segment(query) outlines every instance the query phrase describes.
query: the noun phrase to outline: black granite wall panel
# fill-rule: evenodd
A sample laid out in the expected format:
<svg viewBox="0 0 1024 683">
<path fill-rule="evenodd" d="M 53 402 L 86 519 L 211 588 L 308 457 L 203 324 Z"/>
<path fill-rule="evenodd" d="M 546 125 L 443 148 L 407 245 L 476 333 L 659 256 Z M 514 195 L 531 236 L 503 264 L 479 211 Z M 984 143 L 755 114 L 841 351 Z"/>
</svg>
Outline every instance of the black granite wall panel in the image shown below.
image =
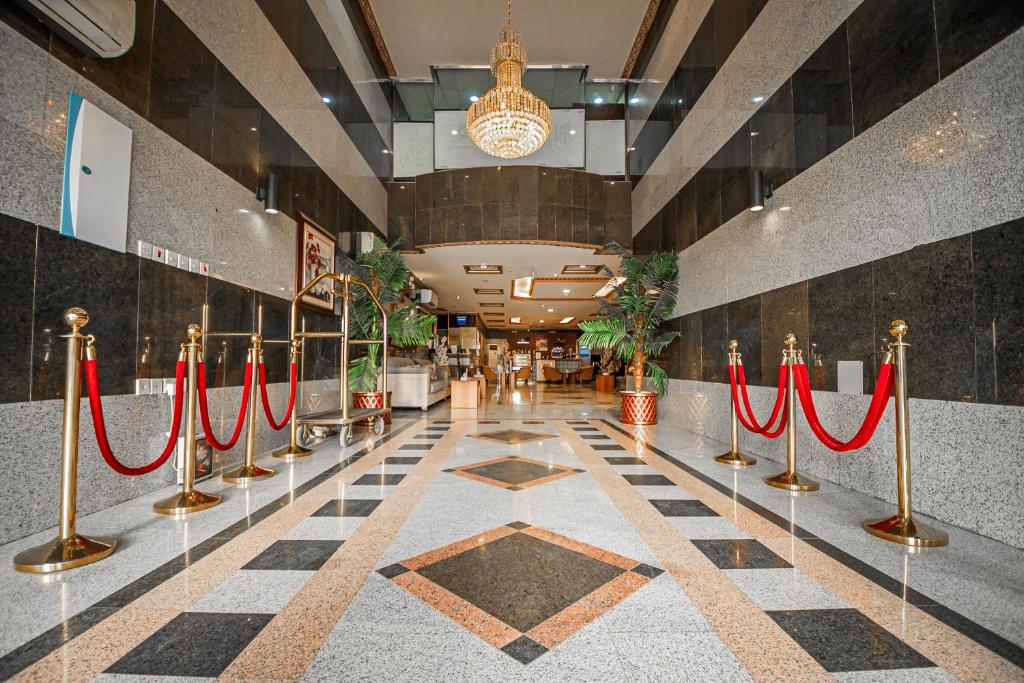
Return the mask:
<svg viewBox="0 0 1024 683">
<path fill-rule="evenodd" d="M 0 214 L 0 291 L 4 292 L 5 323 L 0 329 L 0 348 L 4 349 L 4 362 L 0 364 L 0 402 L 21 402 L 30 400 L 32 345 L 32 328 L 36 251 L 36 226 L 21 220 Z M 51 357 L 59 356 L 62 351 L 55 336 L 51 334 L 49 341 Z"/>
</svg>

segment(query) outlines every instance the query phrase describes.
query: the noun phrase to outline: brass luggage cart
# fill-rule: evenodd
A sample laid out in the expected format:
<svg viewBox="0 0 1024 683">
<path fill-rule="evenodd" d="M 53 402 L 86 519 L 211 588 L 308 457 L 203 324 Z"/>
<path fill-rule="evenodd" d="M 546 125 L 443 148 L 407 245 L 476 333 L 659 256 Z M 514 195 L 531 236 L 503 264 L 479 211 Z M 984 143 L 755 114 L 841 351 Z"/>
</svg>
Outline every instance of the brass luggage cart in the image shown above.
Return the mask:
<svg viewBox="0 0 1024 683">
<path fill-rule="evenodd" d="M 315 427 L 336 428 L 342 448 L 351 444 L 353 424 L 372 421 L 374 433 L 379 435 L 384 431 L 385 422 L 387 387 L 388 329 L 386 312 L 367 285 L 348 274 L 324 273 L 315 278 L 295 295 L 290 312 L 290 320 L 293 349 L 301 353 L 301 347 L 306 339 L 336 338 L 341 340 L 341 371 L 338 408 L 299 415 L 295 412 L 291 429 L 292 445 L 299 445 L 304 451 L 314 440 L 312 432 Z M 348 383 L 348 371 L 350 347 L 359 345 L 381 345 L 382 408 L 354 408 L 350 406 Z M 335 295 L 340 297 L 342 304 L 342 327 L 340 332 L 322 331 L 300 331 L 297 326 L 298 316 L 298 304 L 303 296 L 324 279 L 334 280 L 339 286 L 335 290 Z M 382 321 L 382 339 L 353 339 L 348 336 L 350 318 L 351 286 L 362 287 L 380 313 Z"/>
</svg>

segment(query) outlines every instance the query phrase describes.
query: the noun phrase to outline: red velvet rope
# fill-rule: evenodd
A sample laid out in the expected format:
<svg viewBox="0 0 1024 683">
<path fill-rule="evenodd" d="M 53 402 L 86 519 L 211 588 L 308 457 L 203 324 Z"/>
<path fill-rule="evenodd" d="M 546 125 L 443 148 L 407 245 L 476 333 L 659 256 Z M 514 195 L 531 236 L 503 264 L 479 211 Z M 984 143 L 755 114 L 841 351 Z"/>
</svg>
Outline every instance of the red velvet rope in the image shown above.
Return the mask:
<svg viewBox="0 0 1024 683">
<path fill-rule="evenodd" d="M 783 431 L 788 419 L 788 406 L 785 406 L 787 370 L 786 364 L 781 364 L 779 370 L 778 390 L 776 400 L 769 420 L 762 426 L 758 424 L 751 406 L 747 392 L 744 367 L 740 364 L 738 374 L 733 365 L 729 366 L 730 382 L 734 409 L 739 420 L 748 431 L 773 439 L 778 437 Z M 778 424 L 773 430 L 772 425 L 781 414 L 781 419 Z M 742 395 L 742 408 L 740 401 L 740 395 Z"/>
<path fill-rule="evenodd" d="M 273 430 L 278 431 L 282 429 L 288 424 L 293 410 L 296 393 L 297 377 L 297 364 L 293 361 L 290 365 L 290 380 L 289 397 L 286 412 L 283 418 L 280 422 L 275 421 L 270 407 L 266 383 L 265 368 L 262 362 L 258 368 L 261 394 L 264 411 L 270 426 Z"/>
<path fill-rule="evenodd" d="M 95 435 L 99 449 L 108 466 L 122 475 L 137 476 L 151 472 L 162 466 L 174 451 L 181 423 L 185 366 L 185 361 L 177 361 L 175 376 L 176 385 L 171 429 L 168 441 L 163 451 L 153 462 L 141 467 L 130 467 L 120 463 L 111 450 L 106 432 L 96 363 L 96 359 L 86 359 L 83 366 L 86 382 Z"/>
<path fill-rule="evenodd" d="M 251 388 L 252 366 L 251 362 L 246 362 L 242 399 L 235 427 L 231 437 L 227 442 L 221 443 L 215 438 L 209 418 L 206 391 L 205 369 L 204 364 L 201 360 L 198 365 L 197 380 L 197 390 L 201 421 L 208 443 L 214 450 L 225 451 L 233 447 L 237 442 L 245 422 L 246 412 Z"/>
<path fill-rule="evenodd" d="M 851 440 L 844 442 L 837 439 L 826 431 L 819 420 L 813 401 L 808 373 L 805 364 L 797 364 L 795 378 L 797 391 L 808 423 L 814 433 L 827 448 L 839 452 L 845 452 L 861 448 L 871 439 L 884 412 L 893 389 L 895 379 L 894 366 L 890 363 L 884 363 L 880 369 L 875 390 L 864 422 Z"/>
</svg>

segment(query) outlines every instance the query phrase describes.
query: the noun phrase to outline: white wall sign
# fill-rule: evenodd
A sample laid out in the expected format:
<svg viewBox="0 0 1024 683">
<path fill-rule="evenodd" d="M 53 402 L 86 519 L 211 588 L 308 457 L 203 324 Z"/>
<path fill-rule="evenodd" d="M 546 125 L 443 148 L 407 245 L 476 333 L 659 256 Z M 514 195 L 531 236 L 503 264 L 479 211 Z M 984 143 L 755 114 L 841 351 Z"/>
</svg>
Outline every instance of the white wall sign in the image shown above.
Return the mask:
<svg viewBox="0 0 1024 683">
<path fill-rule="evenodd" d="M 551 111 L 552 121 L 552 134 L 539 150 L 530 155 L 512 160 L 506 160 L 486 154 L 473 144 L 466 133 L 466 111 L 435 110 L 434 139 L 434 163 L 437 170 L 460 168 L 508 165 L 534 165 L 583 169 L 585 164 L 585 112 L 581 109 L 557 109 Z"/>
<path fill-rule="evenodd" d="M 119 251 L 127 251 L 127 224 L 132 138 L 131 130 L 77 94 L 71 92 L 69 101 L 60 222 L 60 233 Z"/>
</svg>

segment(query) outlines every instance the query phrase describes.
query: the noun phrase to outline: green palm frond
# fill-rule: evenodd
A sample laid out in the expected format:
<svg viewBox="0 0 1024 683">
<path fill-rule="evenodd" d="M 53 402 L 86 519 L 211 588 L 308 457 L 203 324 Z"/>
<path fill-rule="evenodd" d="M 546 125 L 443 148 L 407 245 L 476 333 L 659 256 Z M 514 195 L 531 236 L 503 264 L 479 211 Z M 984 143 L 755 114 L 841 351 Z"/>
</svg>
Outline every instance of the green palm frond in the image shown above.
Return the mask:
<svg viewBox="0 0 1024 683">
<path fill-rule="evenodd" d="M 664 395 L 668 387 L 668 377 L 664 369 L 651 361 L 645 362 L 645 374 L 650 377 L 655 390 L 660 395 Z"/>
</svg>

